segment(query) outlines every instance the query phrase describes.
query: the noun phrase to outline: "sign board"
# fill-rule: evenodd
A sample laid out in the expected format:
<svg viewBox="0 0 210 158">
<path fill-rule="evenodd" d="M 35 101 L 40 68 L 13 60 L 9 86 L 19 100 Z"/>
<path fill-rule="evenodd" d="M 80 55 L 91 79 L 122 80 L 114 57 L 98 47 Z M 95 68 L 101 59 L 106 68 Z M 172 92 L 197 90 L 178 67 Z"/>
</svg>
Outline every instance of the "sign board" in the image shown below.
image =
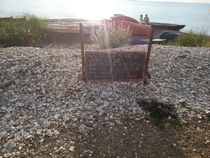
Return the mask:
<svg viewBox="0 0 210 158">
<path fill-rule="evenodd" d="M 101 81 L 143 81 L 145 76 L 145 74 L 146 52 L 125 52 L 105 51 L 85 51 L 84 56 L 84 68 L 85 70 L 84 77 L 86 81 L 94 82 Z"/>
</svg>

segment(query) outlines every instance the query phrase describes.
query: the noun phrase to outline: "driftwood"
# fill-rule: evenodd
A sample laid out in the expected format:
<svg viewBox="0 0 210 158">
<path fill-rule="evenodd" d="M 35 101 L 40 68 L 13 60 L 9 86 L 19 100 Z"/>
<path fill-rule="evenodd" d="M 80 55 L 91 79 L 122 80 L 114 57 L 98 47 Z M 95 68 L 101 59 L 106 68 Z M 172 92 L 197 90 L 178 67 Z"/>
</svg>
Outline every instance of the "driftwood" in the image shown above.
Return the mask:
<svg viewBox="0 0 210 158">
<path fill-rule="evenodd" d="M 0 83 L 0 88 L 5 88 L 12 84 L 15 80 L 31 69 L 37 66 L 41 65 L 41 61 L 39 61 L 35 63 L 31 66 L 23 70 L 24 69 L 19 70 L 17 73 L 18 75 L 14 77 L 10 80 L 3 83 Z"/>
</svg>

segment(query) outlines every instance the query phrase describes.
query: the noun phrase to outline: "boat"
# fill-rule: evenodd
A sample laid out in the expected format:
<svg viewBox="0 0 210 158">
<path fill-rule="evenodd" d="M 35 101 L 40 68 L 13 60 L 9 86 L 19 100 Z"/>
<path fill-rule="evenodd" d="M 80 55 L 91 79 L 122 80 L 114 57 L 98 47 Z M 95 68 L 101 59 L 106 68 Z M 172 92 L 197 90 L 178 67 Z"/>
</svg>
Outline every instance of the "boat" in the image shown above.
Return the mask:
<svg viewBox="0 0 210 158">
<path fill-rule="evenodd" d="M 118 15 L 120 16 L 115 16 L 110 18 L 112 19 L 106 20 L 106 23 L 113 23 L 117 25 L 120 25 L 126 28 L 130 28 L 129 29 L 132 35 L 137 36 L 142 36 L 151 34 L 151 27 L 152 26 L 139 23 L 136 19 L 126 16 L 122 15 Z"/>
<path fill-rule="evenodd" d="M 149 24 L 151 25 L 153 29 L 157 29 L 166 30 L 178 31 L 186 26 L 184 25 L 174 24 L 168 23 L 164 23 L 150 22 Z"/>
<path fill-rule="evenodd" d="M 48 26 L 46 29 L 47 34 L 53 39 L 63 39 L 71 41 L 79 41 L 80 39 L 79 32 L 80 34 L 79 27 L 79 23 L 83 23 L 84 25 L 84 34 L 87 40 L 85 41 L 89 42 L 90 41 L 90 37 L 91 31 L 93 27 L 98 28 L 103 22 L 119 24 L 129 28 L 134 39 L 139 40 L 141 40 L 151 33 L 151 28 L 153 28 L 154 32 L 154 38 L 160 38 L 160 35 L 165 32 L 172 32 L 176 30 L 178 30 L 184 27 L 186 25 L 179 25 L 175 24 L 163 23 L 150 22 L 150 25 L 141 24 L 135 19 L 134 18 L 119 14 L 116 14 L 116 15 L 108 19 L 98 21 L 82 20 L 70 20 L 72 19 L 67 20 L 61 19 L 63 20 L 55 20 L 49 21 Z"/>
<path fill-rule="evenodd" d="M 175 24 L 167 23 L 151 22 L 148 23 L 155 29 L 169 30 L 178 31 L 186 26 L 184 25 Z M 137 24 L 141 24 L 135 19 L 121 14 L 114 14 L 116 15 L 110 18 L 114 21 L 125 21 L 132 22 Z"/>
<path fill-rule="evenodd" d="M 114 21 L 127 21 L 139 24 L 139 22 L 135 19 L 124 15 L 114 14 L 116 15 L 110 18 Z"/>
<path fill-rule="evenodd" d="M 116 16 L 111 17 L 111 20 L 116 23 L 118 24 L 120 23 L 124 25 L 125 26 L 129 26 L 133 35 L 144 35 L 149 33 L 148 30 L 150 30 L 150 26 L 152 27 L 155 33 L 160 31 L 161 30 L 178 31 L 186 26 L 184 25 L 174 24 L 168 23 L 164 23 L 150 22 L 149 25 L 142 24 L 140 23 L 135 19 L 124 15 L 118 14 L 114 15 Z"/>
</svg>

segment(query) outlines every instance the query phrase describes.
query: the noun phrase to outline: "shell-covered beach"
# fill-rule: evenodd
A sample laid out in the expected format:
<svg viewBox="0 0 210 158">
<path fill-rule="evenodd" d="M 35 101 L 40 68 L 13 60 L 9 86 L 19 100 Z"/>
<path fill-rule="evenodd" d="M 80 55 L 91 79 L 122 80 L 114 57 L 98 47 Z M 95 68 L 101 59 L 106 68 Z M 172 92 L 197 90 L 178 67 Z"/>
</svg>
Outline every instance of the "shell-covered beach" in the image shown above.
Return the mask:
<svg viewBox="0 0 210 158">
<path fill-rule="evenodd" d="M 182 124 L 188 123 L 196 118 L 196 120 L 201 120 L 207 116 L 210 111 L 210 48 L 192 48 L 173 46 L 153 45 L 151 55 L 149 66 L 149 71 L 152 77 L 147 85 L 139 82 L 85 83 L 82 79 L 82 67 L 81 54 L 79 45 L 70 45 L 67 47 L 51 46 L 43 48 L 29 47 L 16 47 L 0 48 L 0 143 L 0 157 L 22 157 L 36 157 L 41 150 L 46 139 L 57 138 L 63 135 L 62 131 L 66 129 L 72 134 L 72 138 L 68 137 L 68 141 L 61 146 L 57 147 L 52 151 L 62 150 L 62 153 L 70 152 L 69 157 L 74 157 L 74 152 L 79 152 L 76 157 L 87 155 L 94 155 L 94 151 L 80 151 L 76 146 L 75 138 L 80 139 L 87 136 L 97 128 L 106 124 L 107 128 L 123 125 L 122 118 L 127 117 L 135 122 L 143 121 L 147 126 L 151 122 L 145 119 L 146 113 L 136 102 L 140 99 L 152 99 L 166 103 L 174 104 L 176 108 Z M 141 50 L 147 46 L 123 46 L 122 50 Z M 40 138 L 40 141 L 31 141 L 33 147 L 35 142 L 39 142 L 40 149 L 30 149 L 30 140 Z M 209 147 L 210 134 L 208 129 L 204 140 Z M 109 153 L 101 153 L 100 156 L 110 157 Z M 208 157 L 209 152 L 204 150 L 204 156 Z M 51 152 L 51 157 L 60 157 L 54 153 Z M 128 125 L 125 129 L 129 129 Z M 178 147 L 178 144 L 173 146 Z"/>
</svg>

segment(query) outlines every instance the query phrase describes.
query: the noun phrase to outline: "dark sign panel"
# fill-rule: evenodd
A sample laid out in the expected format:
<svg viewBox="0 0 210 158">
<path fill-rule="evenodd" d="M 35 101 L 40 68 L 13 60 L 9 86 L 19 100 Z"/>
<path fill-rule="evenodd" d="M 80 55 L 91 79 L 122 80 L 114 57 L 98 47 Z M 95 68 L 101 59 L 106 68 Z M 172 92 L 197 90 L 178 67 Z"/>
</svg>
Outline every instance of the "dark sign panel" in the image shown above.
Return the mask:
<svg viewBox="0 0 210 158">
<path fill-rule="evenodd" d="M 139 81 L 143 81 L 144 77 L 146 54 L 146 52 L 120 52 L 100 51 L 86 51 L 85 54 L 85 80 L 88 81 Z"/>
</svg>

